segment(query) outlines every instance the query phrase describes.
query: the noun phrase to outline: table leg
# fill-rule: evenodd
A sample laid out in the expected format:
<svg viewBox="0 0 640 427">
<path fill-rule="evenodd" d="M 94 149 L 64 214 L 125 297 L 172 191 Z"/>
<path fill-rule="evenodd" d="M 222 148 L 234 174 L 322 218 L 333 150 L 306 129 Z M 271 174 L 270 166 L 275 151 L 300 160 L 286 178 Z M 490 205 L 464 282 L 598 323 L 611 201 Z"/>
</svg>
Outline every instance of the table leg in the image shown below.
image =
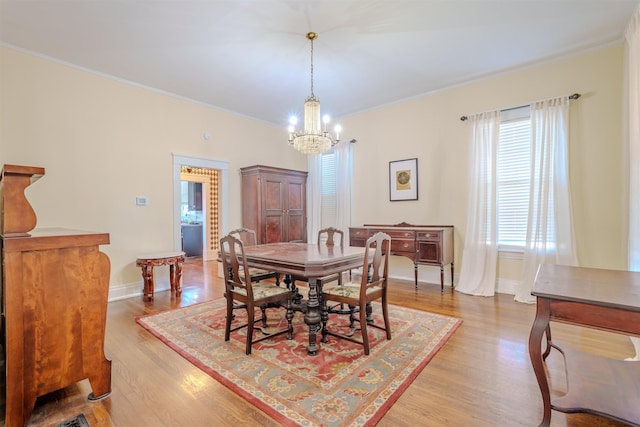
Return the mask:
<svg viewBox="0 0 640 427">
<path fill-rule="evenodd" d="M 539 426 L 547 427 L 550 425 L 551 411 L 551 401 L 549 385 L 545 370 L 542 351 L 542 338 L 545 332 L 549 330 L 549 326 L 551 309 L 549 300 L 537 297 L 537 305 L 536 316 L 530 332 L 529 343 L 529 353 L 532 365 L 541 391 L 543 403 L 543 419 Z M 548 354 L 548 342 L 545 352 Z"/>
<path fill-rule="evenodd" d="M 317 352 L 319 348 L 316 341 L 316 335 L 320 328 L 321 322 L 321 310 L 319 296 L 319 292 L 321 292 L 321 286 L 315 278 L 310 278 L 308 283 L 309 285 L 309 294 L 307 304 L 307 308 L 304 316 L 304 320 L 309 329 L 309 338 L 307 350 L 308 355 L 313 356 L 317 355 Z"/>
<path fill-rule="evenodd" d="M 175 270 L 176 270 L 174 262 L 169 265 L 169 271 L 170 287 L 170 291 L 173 293 L 176 289 L 176 280 L 175 276 L 176 274 Z"/>
<path fill-rule="evenodd" d="M 454 287 L 454 264 L 452 261 L 450 265 L 451 273 L 451 284 L 452 290 Z"/>
<path fill-rule="evenodd" d="M 181 286 L 182 264 L 181 260 L 176 260 L 175 263 L 171 263 L 169 266 L 170 270 L 170 279 L 171 291 L 174 292 L 176 296 L 180 296 L 182 291 Z"/>
<path fill-rule="evenodd" d="M 444 265 L 441 264 L 440 266 L 440 270 L 441 286 L 441 293 L 443 293 L 444 289 Z"/>
<path fill-rule="evenodd" d="M 141 266 L 144 285 L 143 292 L 143 297 L 147 298 L 150 302 L 154 297 L 154 284 L 153 269 L 153 265 L 145 264 Z"/>
<path fill-rule="evenodd" d="M 418 287 L 418 264 L 414 262 L 414 271 L 415 289 L 419 288 Z"/>
<path fill-rule="evenodd" d="M 175 278 L 175 282 L 176 296 L 180 296 L 182 292 L 181 283 L 183 260 L 179 259 L 176 263 Z"/>
</svg>

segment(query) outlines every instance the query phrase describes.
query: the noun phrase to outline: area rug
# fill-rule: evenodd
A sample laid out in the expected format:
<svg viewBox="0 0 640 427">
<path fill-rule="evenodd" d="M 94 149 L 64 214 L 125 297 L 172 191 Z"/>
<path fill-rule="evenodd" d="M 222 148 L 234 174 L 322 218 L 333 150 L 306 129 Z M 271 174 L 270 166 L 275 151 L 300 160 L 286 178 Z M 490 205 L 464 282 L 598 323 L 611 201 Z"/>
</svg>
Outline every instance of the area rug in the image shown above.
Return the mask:
<svg viewBox="0 0 640 427">
<path fill-rule="evenodd" d="M 220 299 L 182 308 L 136 318 L 139 324 L 195 365 L 285 426 L 374 426 L 445 343 L 461 323 L 461 319 L 390 305 L 390 319 L 392 326 L 392 340 L 386 340 L 384 331 L 369 327 L 371 354 L 364 357 L 363 346 L 330 336 L 328 343 L 321 343 L 318 335 L 320 349 L 317 356 L 307 356 L 308 330 L 301 313 L 296 313 L 294 319 L 294 340 L 287 340 L 286 333 L 254 344 L 250 356 L 245 355 L 246 328 L 233 332 L 230 341 L 224 342 L 225 300 Z M 268 309 L 268 330 L 282 329 L 286 323 L 283 309 Z M 331 315 L 330 324 L 347 331 L 348 326 L 347 316 Z M 246 322 L 246 310 L 235 310 L 235 322 Z M 376 305 L 373 310 L 375 322 L 382 322 L 380 305 Z"/>
</svg>

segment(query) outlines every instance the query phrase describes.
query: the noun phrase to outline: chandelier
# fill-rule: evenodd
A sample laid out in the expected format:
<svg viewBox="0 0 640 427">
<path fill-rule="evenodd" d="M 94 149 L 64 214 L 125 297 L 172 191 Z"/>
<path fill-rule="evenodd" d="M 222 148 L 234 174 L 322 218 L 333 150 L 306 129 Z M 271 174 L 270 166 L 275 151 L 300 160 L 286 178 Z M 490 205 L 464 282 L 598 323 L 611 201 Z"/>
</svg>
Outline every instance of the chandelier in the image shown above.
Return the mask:
<svg viewBox="0 0 640 427">
<path fill-rule="evenodd" d="M 319 99 L 315 97 L 313 90 L 313 41 L 319 36 L 313 32 L 309 32 L 305 37 L 311 41 L 311 95 L 305 100 L 304 107 L 304 128 L 300 131 L 296 130 L 297 117 L 293 116 L 289 119 L 290 124 L 288 129 L 289 135 L 288 141 L 291 146 L 300 152 L 305 154 L 312 155 L 320 154 L 328 150 L 340 141 L 339 136 L 341 129 L 340 125 L 336 125 L 334 130 L 335 134 L 330 133 L 327 129 L 330 119 L 328 115 L 324 116 L 321 123 L 320 103 Z"/>
</svg>

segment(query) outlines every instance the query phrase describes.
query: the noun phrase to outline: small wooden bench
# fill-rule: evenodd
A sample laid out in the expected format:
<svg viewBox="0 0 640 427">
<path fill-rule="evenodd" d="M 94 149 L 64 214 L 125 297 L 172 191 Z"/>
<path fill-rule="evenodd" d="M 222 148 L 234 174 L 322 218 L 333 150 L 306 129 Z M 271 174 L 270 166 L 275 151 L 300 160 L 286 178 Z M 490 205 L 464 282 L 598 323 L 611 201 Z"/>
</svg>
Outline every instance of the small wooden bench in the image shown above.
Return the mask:
<svg viewBox="0 0 640 427">
<path fill-rule="evenodd" d="M 171 292 L 177 296 L 181 296 L 181 284 L 182 268 L 185 258 L 185 253 L 181 251 L 173 252 L 160 252 L 143 254 L 137 257 L 136 266 L 141 267 L 144 284 L 143 295 L 149 301 L 154 300 L 154 281 L 153 268 L 156 266 L 169 265 L 170 271 L 170 280 Z"/>
</svg>

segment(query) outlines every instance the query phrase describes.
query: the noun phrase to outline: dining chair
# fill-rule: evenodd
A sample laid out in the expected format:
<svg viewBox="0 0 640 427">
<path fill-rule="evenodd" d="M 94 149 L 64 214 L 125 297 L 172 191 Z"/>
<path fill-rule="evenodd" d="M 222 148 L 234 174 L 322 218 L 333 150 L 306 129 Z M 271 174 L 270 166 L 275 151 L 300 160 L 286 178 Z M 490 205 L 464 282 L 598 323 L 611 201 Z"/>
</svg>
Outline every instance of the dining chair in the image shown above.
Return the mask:
<svg viewBox="0 0 640 427">
<path fill-rule="evenodd" d="M 256 231 L 242 227 L 231 231 L 230 230 L 229 235 L 234 235 L 243 242 L 244 246 L 253 246 L 257 244 Z M 281 274 L 278 272 L 264 270 L 250 267 L 251 282 L 258 282 L 265 279 L 271 278 L 275 278 L 276 285 L 280 285 L 280 280 Z"/>
<path fill-rule="evenodd" d="M 387 296 L 388 263 L 391 238 L 385 233 L 378 232 L 366 241 L 361 281 L 357 283 L 350 282 L 331 288 L 323 289 L 322 296 L 322 341 L 326 343 L 327 335 L 339 337 L 364 346 L 364 354 L 369 356 L 370 350 L 367 328 L 374 327 L 385 331 L 387 340 L 391 340 L 391 329 L 388 315 Z M 327 326 L 330 314 L 329 301 L 348 305 L 351 309 L 349 310 L 351 333 L 347 335 L 333 330 L 329 330 Z M 376 324 L 373 321 L 371 301 L 381 300 L 381 304 L 384 326 Z M 354 338 L 354 322 L 359 322 L 362 339 Z"/>
<path fill-rule="evenodd" d="M 245 255 L 244 244 L 241 240 L 232 235 L 227 235 L 220 240 L 220 248 L 225 280 L 225 295 L 227 303 L 225 330 L 225 341 L 229 341 L 231 332 L 247 327 L 246 350 L 247 355 L 251 354 L 252 344 L 288 332 L 288 339 L 293 339 L 293 329 L 292 325 L 293 311 L 291 302 L 292 292 L 288 289 L 269 282 L 262 282 L 254 283 L 251 279 Z M 264 336 L 253 339 L 254 324 L 262 320 L 266 327 L 266 307 L 286 307 L 287 328 L 274 332 L 267 332 L 262 329 Z M 233 310 L 242 307 L 247 309 L 247 323 L 238 325 L 232 328 L 232 323 L 234 319 Z M 260 308 L 263 314 L 259 319 L 255 319 L 255 308 Z"/>
<path fill-rule="evenodd" d="M 318 247 L 324 245 L 328 248 L 332 248 L 339 244 L 341 250 L 344 246 L 344 233 L 343 231 L 333 227 L 329 227 L 319 230 L 318 234 L 317 243 Z M 339 286 L 342 282 L 342 273 L 337 273 L 317 279 L 317 283 L 321 286 L 327 283 L 332 282 L 337 280 Z M 295 282 L 298 281 L 307 282 L 306 278 L 293 276 L 289 276 L 284 278 L 287 284 L 295 293 L 297 289 Z M 341 307 L 342 309 L 342 305 L 338 304 Z"/>
<path fill-rule="evenodd" d="M 333 227 L 330 227 L 319 230 L 318 235 L 317 243 L 320 247 L 320 245 L 325 244 L 327 248 L 332 248 L 336 246 L 336 239 L 338 242 L 341 250 L 344 246 L 344 232 L 340 230 Z M 340 273 L 338 274 L 321 278 L 320 280 L 322 284 L 333 281 L 337 279 L 340 286 L 342 283 L 342 274 Z"/>
</svg>

